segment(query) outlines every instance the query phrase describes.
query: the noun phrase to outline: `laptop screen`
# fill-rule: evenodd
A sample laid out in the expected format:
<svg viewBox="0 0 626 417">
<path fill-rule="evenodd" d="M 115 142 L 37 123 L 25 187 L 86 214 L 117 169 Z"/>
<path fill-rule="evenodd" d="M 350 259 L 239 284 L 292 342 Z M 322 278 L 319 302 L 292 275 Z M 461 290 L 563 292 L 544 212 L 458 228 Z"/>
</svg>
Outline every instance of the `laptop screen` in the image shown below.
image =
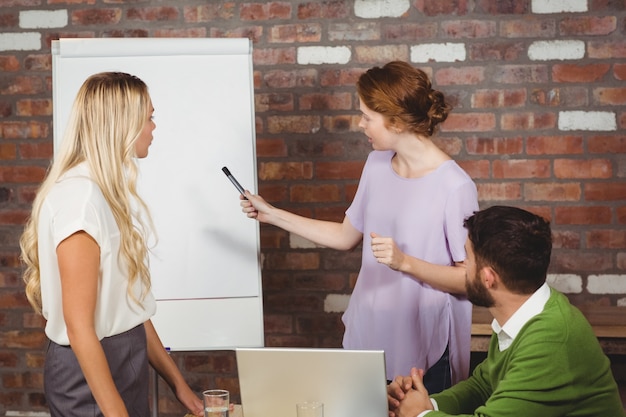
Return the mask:
<svg viewBox="0 0 626 417">
<path fill-rule="evenodd" d="M 388 416 L 387 405 L 384 351 L 299 348 L 237 348 L 236 355 L 242 404 L 244 417 L 296 417 L 296 402 L 317 401 L 324 403 L 324 417 L 384 417 Z"/>
</svg>

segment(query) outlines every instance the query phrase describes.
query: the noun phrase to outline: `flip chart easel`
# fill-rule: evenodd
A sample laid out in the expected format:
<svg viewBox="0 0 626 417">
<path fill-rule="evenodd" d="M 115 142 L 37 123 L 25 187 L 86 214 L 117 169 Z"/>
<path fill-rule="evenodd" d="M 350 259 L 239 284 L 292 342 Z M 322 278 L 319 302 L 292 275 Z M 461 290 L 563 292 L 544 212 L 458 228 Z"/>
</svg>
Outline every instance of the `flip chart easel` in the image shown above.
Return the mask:
<svg viewBox="0 0 626 417">
<path fill-rule="evenodd" d="M 155 224 L 158 240 L 152 250 L 150 261 L 154 294 L 157 299 L 157 311 L 153 322 L 164 344 L 173 351 L 192 351 L 264 346 L 259 233 L 258 224 L 241 213 L 238 194 L 221 170 L 226 165 L 244 186 L 255 193 L 257 184 L 251 41 L 247 39 L 112 38 L 108 39 L 63 39 L 52 42 L 53 73 L 54 137 L 55 150 L 61 141 L 72 103 L 80 86 L 88 76 L 101 71 L 122 71 L 138 76 L 148 85 L 155 110 L 156 129 L 148 158 L 140 160 L 139 192 L 149 207 Z"/>
</svg>

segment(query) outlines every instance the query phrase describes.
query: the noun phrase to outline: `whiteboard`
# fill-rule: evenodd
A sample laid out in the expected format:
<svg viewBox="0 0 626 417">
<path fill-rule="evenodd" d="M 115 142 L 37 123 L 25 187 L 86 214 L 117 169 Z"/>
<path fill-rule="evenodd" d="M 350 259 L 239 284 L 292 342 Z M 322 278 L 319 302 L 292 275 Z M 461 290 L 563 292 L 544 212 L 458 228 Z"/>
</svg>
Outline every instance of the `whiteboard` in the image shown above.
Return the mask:
<svg viewBox="0 0 626 417">
<path fill-rule="evenodd" d="M 150 267 L 152 278 L 152 290 L 157 300 L 157 312 L 152 320 L 165 346 L 173 350 L 207 350 L 263 345 L 263 325 L 259 231 L 258 222 L 250 220 L 241 212 L 238 192 L 222 172 L 225 165 L 245 188 L 255 192 L 257 187 L 252 62 L 252 47 L 249 39 L 208 39 L 140 38 L 74 39 L 52 41 L 54 149 L 58 149 L 75 95 L 87 77 L 101 71 L 122 71 L 138 76 L 147 84 L 153 102 L 156 127 L 148 158 L 139 160 L 140 172 L 138 191 L 150 209 L 158 239 L 151 239 Z"/>
</svg>

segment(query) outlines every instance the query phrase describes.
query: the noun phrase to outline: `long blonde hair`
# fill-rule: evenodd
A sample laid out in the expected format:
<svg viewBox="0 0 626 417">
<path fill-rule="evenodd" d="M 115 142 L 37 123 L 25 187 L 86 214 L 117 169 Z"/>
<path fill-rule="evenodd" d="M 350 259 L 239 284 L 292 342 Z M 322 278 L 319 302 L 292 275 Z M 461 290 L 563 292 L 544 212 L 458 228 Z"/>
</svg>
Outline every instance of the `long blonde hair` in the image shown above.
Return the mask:
<svg viewBox="0 0 626 417">
<path fill-rule="evenodd" d="M 32 211 L 20 240 L 21 256 L 25 266 L 23 279 L 26 284 L 26 294 L 30 303 L 37 312 L 42 312 L 41 283 L 38 250 L 38 220 L 43 201 L 56 181 L 71 168 L 82 162 L 87 162 L 92 178 L 99 187 L 112 211 L 121 235 L 121 243 L 118 261 L 128 267 L 128 295 L 139 304 L 150 288 L 150 275 L 148 265 L 147 226 L 153 227 L 147 207 L 137 193 L 136 185 L 138 176 L 135 148 L 135 143 L 150 115 L 151 103 L 146 84 L 135 76 L 118 72 L 105 72 L 91 75 L 82 85 L 75 99 L 62 143 L 34 200 Z M 130 288 L 140 279 L 145 289 L 140 299 L 136 298 Z"/>
</svg>

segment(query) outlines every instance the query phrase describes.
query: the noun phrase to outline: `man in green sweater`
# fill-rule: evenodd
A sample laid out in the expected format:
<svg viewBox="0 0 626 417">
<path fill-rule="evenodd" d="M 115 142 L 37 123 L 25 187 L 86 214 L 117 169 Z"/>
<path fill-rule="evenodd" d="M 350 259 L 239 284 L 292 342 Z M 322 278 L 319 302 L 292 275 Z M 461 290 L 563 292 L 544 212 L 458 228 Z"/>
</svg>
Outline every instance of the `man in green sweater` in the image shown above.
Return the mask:
<svg viewBox="0 0 626 417">
<path fill-rule="evenodd" d="M 466 286 L 468 299 L 475 305 L 488 307 L 494 318 L 492 325 L 494 331 L 487 356 L 469 378 L 430 398 L 422 382 L 423 370 L 413 368 L 409 376 L 397 377 L 388 387 L 389 417 L 436 417 L 454 415 L 497 417 L 523 416 L 528 417 L 624 417 L 625 413 L 610 366 L 588 322 L 578 309 L 571 305 L 566 297 L 545 284 L 552 246 L 550 224 L 543 218 L 514 207 L 495 206 L 475 213 L 464 222 L 469 234 L 466 244 Z"/>
</svg>

